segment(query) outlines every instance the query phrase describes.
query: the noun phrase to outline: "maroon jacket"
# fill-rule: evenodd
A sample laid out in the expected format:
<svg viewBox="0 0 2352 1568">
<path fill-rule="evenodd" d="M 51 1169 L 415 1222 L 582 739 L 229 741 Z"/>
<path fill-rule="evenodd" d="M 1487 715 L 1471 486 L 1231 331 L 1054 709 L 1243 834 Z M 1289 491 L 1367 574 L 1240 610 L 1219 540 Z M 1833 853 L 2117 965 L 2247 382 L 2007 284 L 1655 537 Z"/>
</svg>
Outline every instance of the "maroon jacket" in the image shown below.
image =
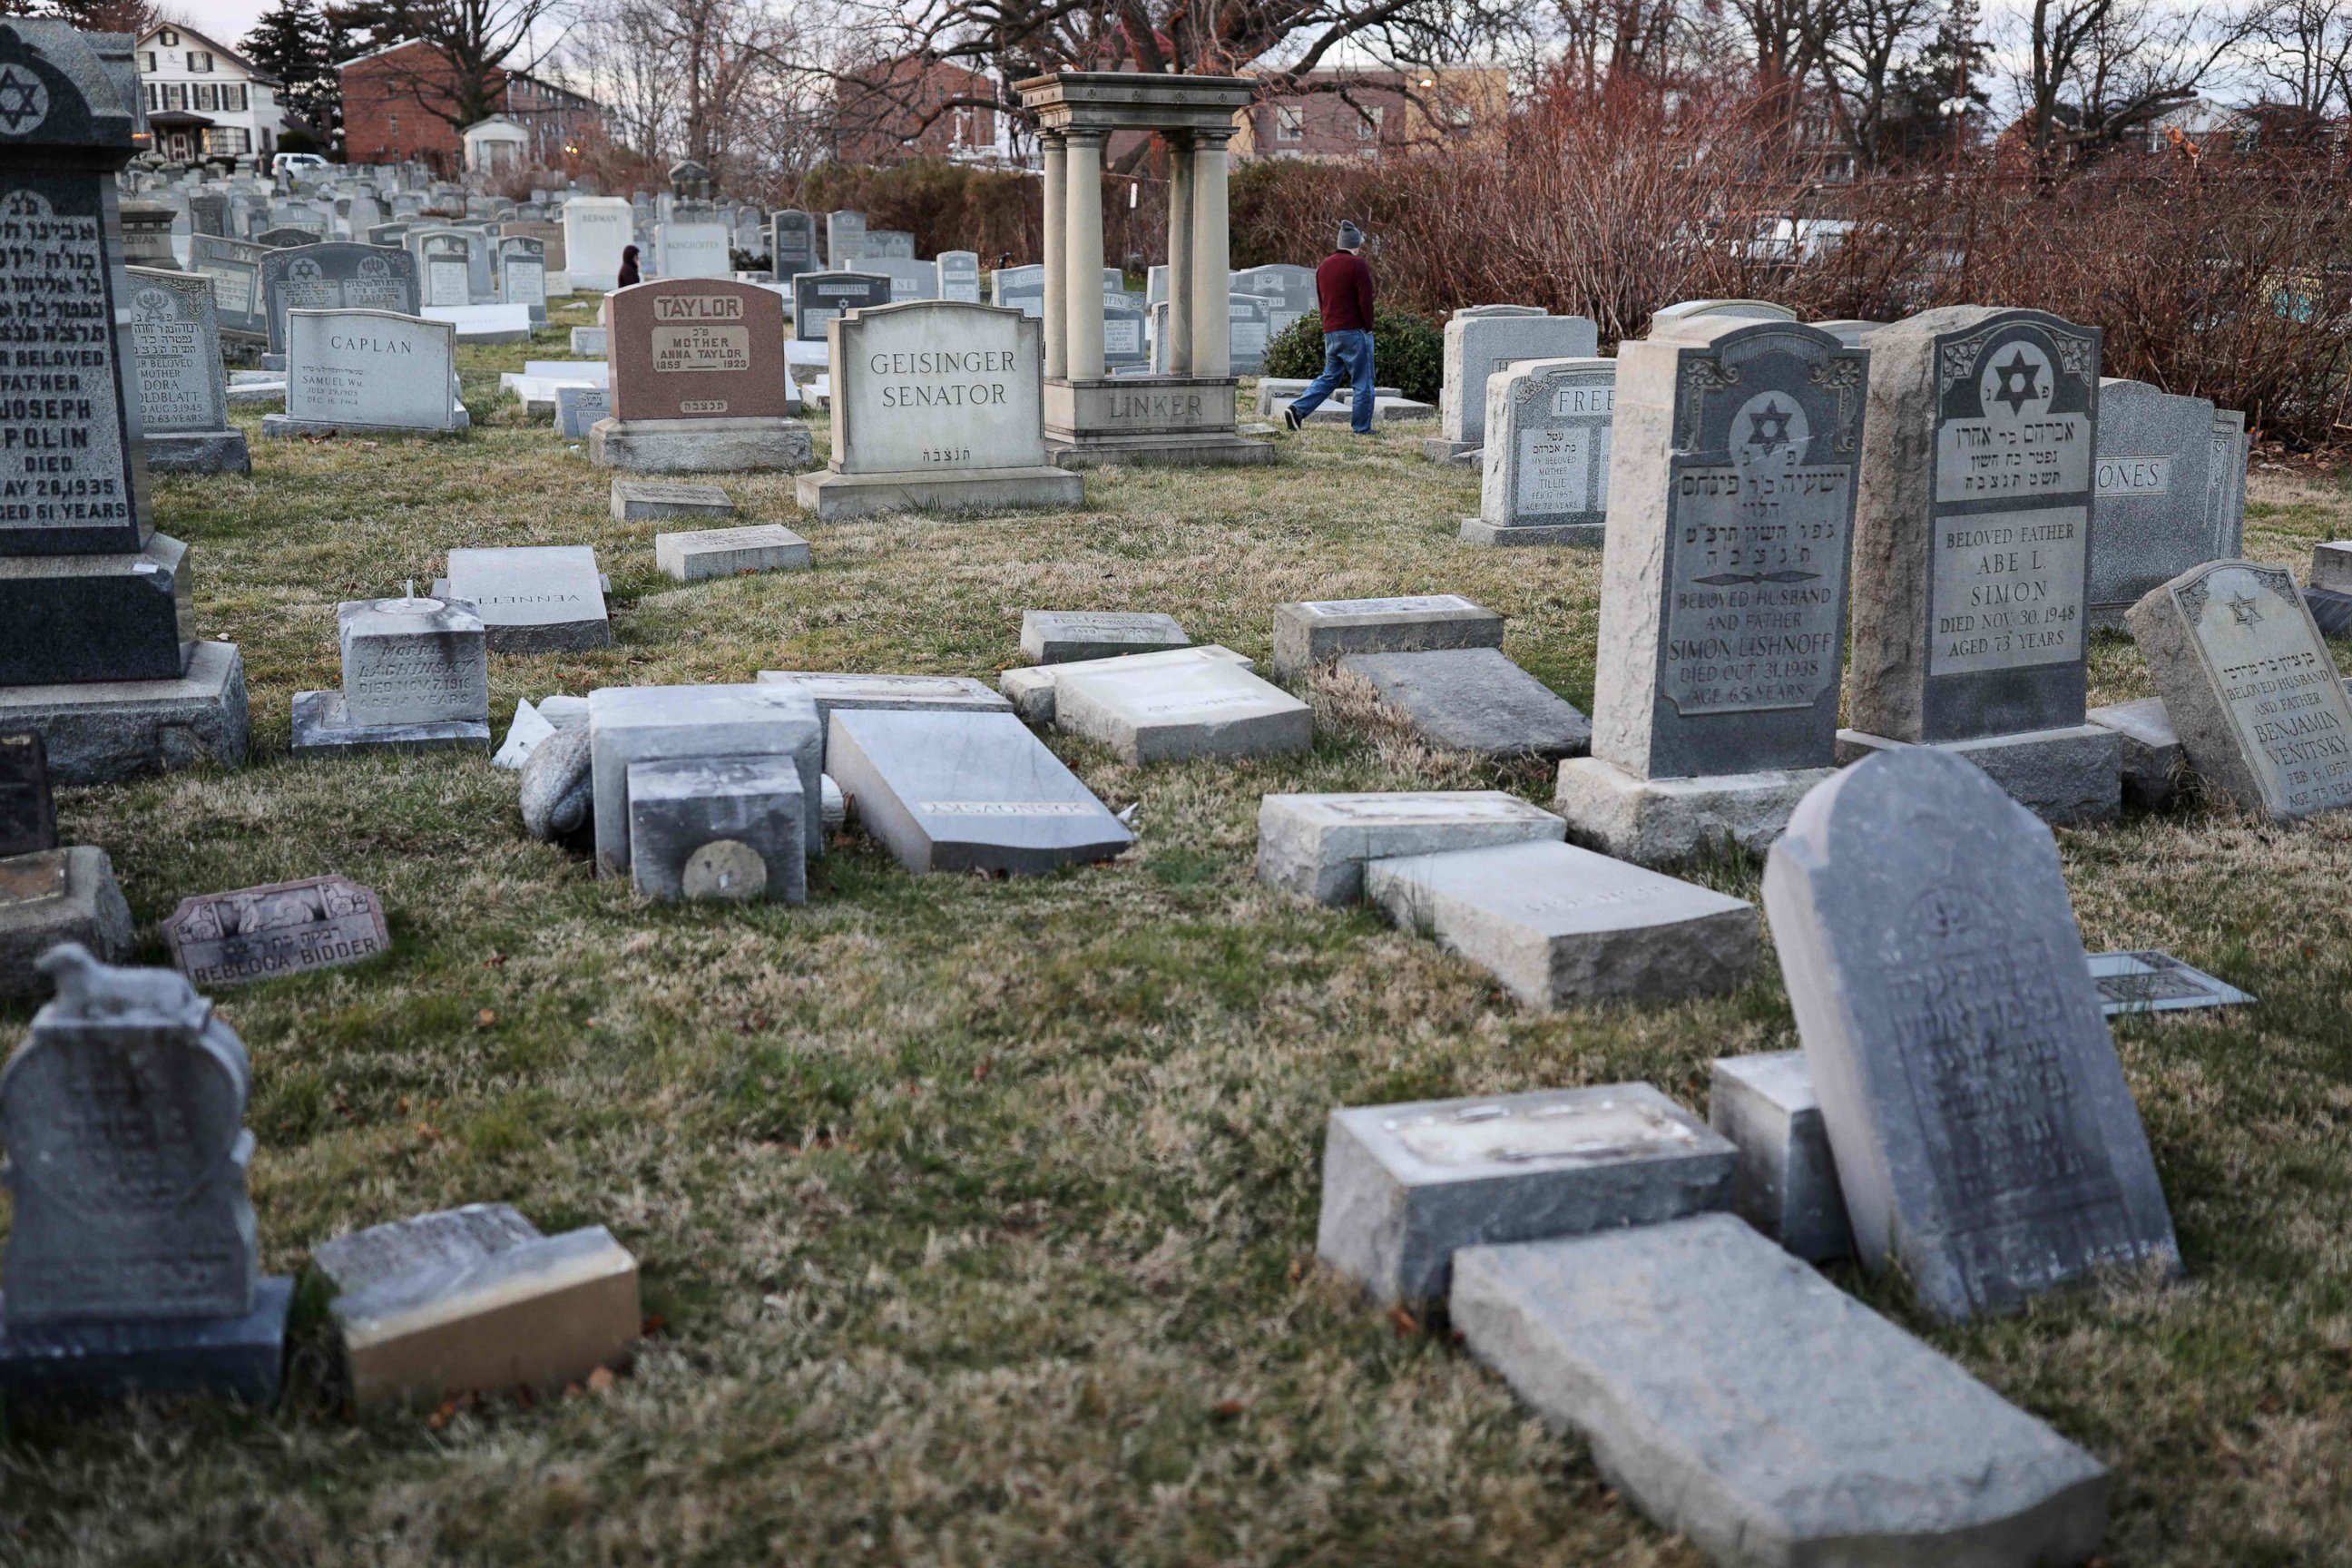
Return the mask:
<svg viewBox="0 0 2352 1568">
<path fill-rule="evenodd" d="M 1374 287 L 1370 267 L 1356 254 L 1339 250 L 1325 259 L 1317 269 L 1316 279 L 1323 329 L 1327 332 L 1349 330 L 1369 331 L 1373 327 Z"/>
</svg>

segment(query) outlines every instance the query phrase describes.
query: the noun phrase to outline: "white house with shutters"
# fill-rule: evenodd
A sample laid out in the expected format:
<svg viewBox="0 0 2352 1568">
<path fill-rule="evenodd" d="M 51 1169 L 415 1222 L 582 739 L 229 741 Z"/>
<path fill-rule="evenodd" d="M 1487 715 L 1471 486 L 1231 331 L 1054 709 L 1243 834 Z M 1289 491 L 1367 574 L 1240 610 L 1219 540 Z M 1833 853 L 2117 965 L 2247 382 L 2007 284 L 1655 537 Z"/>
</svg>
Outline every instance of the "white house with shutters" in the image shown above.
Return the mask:
<svg viewBox="0 0 2352 1568">
<path fill-rule="evenodd" d="M 278 95 L 281 84 L 232 50 L 188 26 L 173 21 L 151 27 L 138 39 L 136 60 L 155 152 L 171 162 L 273 153 L 286 123 Z"/>
</svg>

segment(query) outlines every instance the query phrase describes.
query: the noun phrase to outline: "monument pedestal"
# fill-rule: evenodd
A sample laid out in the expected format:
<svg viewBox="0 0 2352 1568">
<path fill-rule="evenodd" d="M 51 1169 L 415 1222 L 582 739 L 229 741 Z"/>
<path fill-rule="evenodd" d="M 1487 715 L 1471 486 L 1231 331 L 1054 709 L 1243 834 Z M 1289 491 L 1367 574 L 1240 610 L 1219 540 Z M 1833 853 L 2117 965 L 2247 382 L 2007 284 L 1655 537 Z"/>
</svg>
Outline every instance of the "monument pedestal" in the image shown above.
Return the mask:
<svg viewBox="0 0 2352 1568">
<path fill-rule="evenodd" d="M 640 472 L 716 472 L 754 470 L 791 470 L 806 468 L 814 460 L 813 440 L 805 424 L 776 416 L 739 418 L 617 419 L 610 416 L 596 422 L 588 432 L 589 454 L 593 464 Z"/>
<path fill-rule="evenodd" d="M 296 756 L 337 754 L 365 750 L 414 751 L 489 746 L 493 738 L 488 721 L 453 721 L 367 725 L 352 722 L 344 692 L 313 689 L 296 693 L 292 706 L 292 751 Z"/>
<path fill-rule="evenodd" d="M 1931 743 L 1933 748 L 1968 760 L 1990 775 L 2005 792 L 2043 821 L 2059 826 L 2116 820 L 2120 815 L 2122 782 L 2121 736 L 2113 729 L 2087 723 L 2077 726 Z M 1851 729 L 1838 731 L 1836 756 L 1841 766 L 1851 765 L 1875 752 L 1901 750 L 1911 744 Z"/>
<path fill-rule="evenodd" d="M 1044 427 L 1049 457 L 1065 468 L 1138 461 L 1185 466 L 1233 465 L 1273 462 L 1274 445 L 1243 438 L 1236 431 L 1236 381 L 1231 377 L 1203 378 L 1122 376 L 1079 380 L 1047 377 L 1043 385 Z"/>
<path fill-rule="evenodd" d="M 138 552 L 0 556 L 0 687 L 113 679 L 171 679 L 185 671 L 192 647 L 187 632 L 190 584 L 185 544 L 161 534 L 151 534 Z"/>
<path fill-rule="evenodd" d="M 282 1382 L 287 1322 L 294 1289 L 290 1276 L 261 1279 L 249 1311 L 234 1318 L 121 1320 L 22 1327 L 7 1321 L 5 1298 L 0 1298 L 0 1392 L 11 1396 L 216 1394 L 263 1405 L 275 1402 Z"/>
<path fill-rule="evenodd" d="M 1442 437 L 1425 437 L 1422 444 L 1423 454 L 1425 459 L 1434 462 L 1450 463 L 1469 454 L 1483 451 L 1484 441 L 1454 440 Z"/>
<path fill-rule="evenodd" d="M 973 469 L 950 473 L 895 472 L 848 474 L 827 469 L 802 474 L 795 480 L 795 500 L 820 522 L 832 522 L 868 513 L 891 510 L 943 511 L 980 511 L 1021 509 L 1076 510 L 1085 503 L 1083 477 L 1057 467 L 1043 466 L 1003 469 Z"/>
<path fill-rule="evenodd" d="M 251 474 L 251 458 L 244 431 L 233 430 L 154 434 L 144 437 L 150 473 L 204 474 Z"/>
<path fill-rule="evenodd" d="M 1622 859 L 1650 866 L 1678 864 L 1729 843 L 1749 852 L 1762 853 L 1780 836 L 1798 804 L 1811 789 L 1837 771 L 1833 768 L 1769 770 L 1740 773 L 1641 780 L 1599 757 L 1563 760 L 1558 772 L 1554 808 L 1569 824 L 1569 838 Z"/>
<path fill-rule="evenodd" d="M 400 437 L 432 437 L 454 434 L 470 429 L 470 414 L 460 405 L 453 409 L 451 423 L 445 430 L 415 426 L 376 426 L 355 421 L 310 418 L 287 414 L 264 414 L 261 435 L 267 439 L 283 439 L 304 436 Z"/>
<path fill-rule="evenodd" d="M 77 846 L 0 858 L 0 996 L 33 997 L 45 995 L 51 987 L 35 965 L 41 955 L 60 942 L 76 941 L 109 963 L 128 954 L 133 937 L 133 921 L 104 850 L 95 847 Z"/>
<path fill-rule="evenodd" d="M 1464 542 L 1494 546 L 1520 545 L 1553 545 L 1601 548 L 1604 542 L 1604 526 L 1600 524 L 1535 524 L 1517 526 L 1495 524 L 1481 517 L 1466 517 L 1461 522 L 1458 537 Z"/>
<path fill-rule="evenodd" d="M 197 641 L 184 675 L 171 679 L 0 687 L 0 731 L 32 730 L 43 735 L 52 780 L 69 784 L 106 783 L 213 762 L 228 768 L 242 765 L 248 747 L 249 720 L 240 653 L 233 644 Z"/>
</svg>

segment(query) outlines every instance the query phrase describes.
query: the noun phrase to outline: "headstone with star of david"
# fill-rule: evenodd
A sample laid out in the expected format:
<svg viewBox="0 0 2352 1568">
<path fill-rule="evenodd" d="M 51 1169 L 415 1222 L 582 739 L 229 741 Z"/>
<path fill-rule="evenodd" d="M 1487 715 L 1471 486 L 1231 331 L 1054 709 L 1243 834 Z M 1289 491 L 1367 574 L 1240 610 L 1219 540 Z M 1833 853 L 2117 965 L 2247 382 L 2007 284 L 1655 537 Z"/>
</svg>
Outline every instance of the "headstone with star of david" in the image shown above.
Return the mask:
<svg viewBox="0 0 2352 1568">
<path fill-rule="evenodd" d="M 259 264 L 270 353 L 285 353 L 288 310 L 352 309 L 378 310 L 415 316 L 421 303 L 417 258 L 404 248 L 341 241 L 331 241 L 265 252 Z"/>
<path fill-rule="evenodd" d="M 1591 755 L 1561 763 L 1557 806 L 1578 839 L 1652 865 L 1683 858 L 1727 833 L 1748 848 L 1763 849 L 1833 759 L 1842 678 L 1850 556 L 1869 355 L 1811 326 L 1755 318 L 1714 317 L 1677 325 L 1670 334 L 1622 345 L 1617 360 Z"/>
<path fill-rule="evenodd" d="M 2111 819 L 2120 811 L 2120 759 L 2114 733 L 2085 723 L 2088 574 L 2099 444 L 2100 331 L 2038 311 L 1971 306 L 1932 310 L 1869 332 L 1871 417 L 1861 465 L 1854 548 L 1852 727 L 1840 734 L 1841 763 L 1904 744 L 1944 744 L 1989 773 L 2021 803 L 2053 825 Z"/>
<path fill-rule="evenodd" d="M 2352 708 L 2332 657 L 2288 569 L 2233 559 L 2200 563 L 2151 591 L 2128 611 L 2127 620 L 2192 766 L 2250 813 L 2284 820 L 2352 805 Z"/>
</svg>

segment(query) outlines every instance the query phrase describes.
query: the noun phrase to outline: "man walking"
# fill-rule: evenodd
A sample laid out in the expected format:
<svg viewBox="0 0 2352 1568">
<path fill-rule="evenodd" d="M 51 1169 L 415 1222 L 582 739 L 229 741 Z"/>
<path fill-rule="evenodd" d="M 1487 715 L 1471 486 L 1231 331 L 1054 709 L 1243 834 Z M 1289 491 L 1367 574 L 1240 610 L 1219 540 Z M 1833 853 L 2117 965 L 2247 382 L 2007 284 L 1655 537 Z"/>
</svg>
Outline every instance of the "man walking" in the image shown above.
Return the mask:
<svg viewBox="0 0 2352 1568">
<path fill-rule="evenodd" d="M 1324 371 L 1285 411 L 1286 425 L 1295 432 L 1345 379 L 1351 384 L 1351 427 L 1360 436 L 1371 434 L 1374 397 L 1373 283 L 1370 268 L 1360 254 L 1367 241 L 1363 232 L 1350 220 L 1339 224 L 1337 251 L 1319 265 L 1316 277 L 1326 354 Z"/>
</svg>

